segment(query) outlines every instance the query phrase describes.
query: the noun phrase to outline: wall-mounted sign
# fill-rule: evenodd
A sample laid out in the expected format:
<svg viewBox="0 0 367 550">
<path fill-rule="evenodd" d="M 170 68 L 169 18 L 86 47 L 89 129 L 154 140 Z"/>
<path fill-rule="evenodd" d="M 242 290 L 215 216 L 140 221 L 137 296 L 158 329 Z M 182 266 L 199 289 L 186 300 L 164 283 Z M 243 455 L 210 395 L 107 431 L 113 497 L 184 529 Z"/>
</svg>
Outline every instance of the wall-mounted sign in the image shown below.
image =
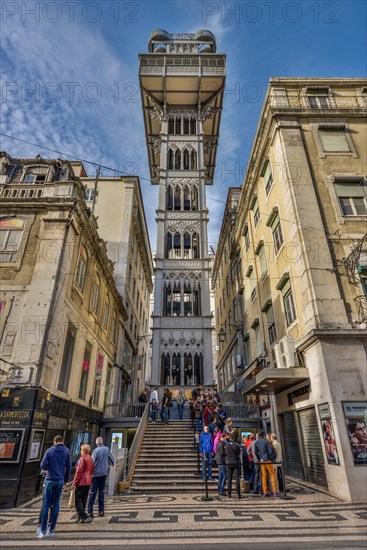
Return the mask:
<svg viewBox="0 0 367 550">
<path fill-rule="evenodd" d="M 357 402 L 344 402 L 343 405 L 344 414 L 347 426 L 348 434 L 355 465 L 367 465 L 367 431 L 366 427 L 367 421 L 367 401 L 361 401 Z"/>
<path fill-rule="evenodd" d="M 33 429 L 32 432 L 29 447 L 28 453 L 28 457 L 27 462 L 35 461 L 40 461 L 41 457 L 45 435 L 45 430 L 41 429 Z"/>
<path fill-rule="evenodd" d="M 330 408 L 328 403 L 324 404 L 321 404 L 318 406 L 321 423 L 323 434 L 323 438 L 327 460 L 329 465 L 330 464 L 340 465 L 340 461 L 336 443 L 333 425 L 331 417 Z"/>
<path fill-rule="evenodd" d="M 18 463 L 20 459 L 25 429 L 5 429 L 1 428 L 0 431 L 0 462 L 11 463 Z"/>
</svg>

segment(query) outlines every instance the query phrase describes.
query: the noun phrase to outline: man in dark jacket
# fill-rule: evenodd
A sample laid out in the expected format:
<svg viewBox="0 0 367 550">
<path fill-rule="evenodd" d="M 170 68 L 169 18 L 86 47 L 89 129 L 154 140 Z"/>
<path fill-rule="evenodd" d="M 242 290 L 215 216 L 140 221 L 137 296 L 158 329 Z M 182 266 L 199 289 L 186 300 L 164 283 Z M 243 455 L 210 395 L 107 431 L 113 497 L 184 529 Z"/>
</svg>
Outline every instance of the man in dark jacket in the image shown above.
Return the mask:
<svg viewBox="0 0 367 550">
<path fill-rule="evenodd" d="M 239 445 L 235 440 L 234 434 L 230 434 L 228 443 L 225 448 L 226 456 L 226 460 L 228 475 L 228 498 L 231 498 L 232 486 L 232 481 L 234 475 L 236 484 L 236 498 L 241 499 L 240 486 L 240 459 L 241 449 Z"/>
<path fill-rule="evenodd" d="M 222 434 L 216 448 L 215 458 L 218 468 L 218 496 L 225 496 L 224 490 L 225 484 L 227 480 L 226 455 L 225 449 L 226 445 L 226 436 Z"/>
<path fill-rule="evenodd" d="M 199 451 L 202 457 L 202 477 L 205 482 L 205 467 L 206 465 L 208 479 L 212 481 L 212 466 L 213 444 L 213 440 L 211 435 L 209 431 L 209 427 L 205 424 L 204 431 L 200 434 L 199 445 Z"/>
<path fill-rule="evenodd" d="M 254 451 L 257 458 L 260 464 L 261 471 L 261 475 L 262 489 L 265 497 L 270 497 L 270 494 L 267 481 L 268 472 L 271 479 L 271 482 L 275 496 L 279 496 L 278 487 L 274 468 L 272 463 L 275 461 L 275 454 L 269 442 L 264 438 L 266 432 L 262 431 L 259 434 L 259 438 L 255 442 L 254 447 Z"/>
<path fill-rule="evenodd" d="M 53 536 L 56 525 L 59 512 L 59 505 L 63 487 L 70 479 L 71 467 L 71 457 L 69 449 L 64 445 L 62 436 L 58 435 L 54 437 L 53 447 L 47 450 L 41 463 L 41 469 L 47 471 L 44 489 L 44 497 L 42 511 L 41 531 L 37 534 L 38 538 L 43 538 Z M 51 523 L 47 530 L 47 521 L 49 510 L 53 504 L 53 511 L 51 517 Z"/>
</svg>

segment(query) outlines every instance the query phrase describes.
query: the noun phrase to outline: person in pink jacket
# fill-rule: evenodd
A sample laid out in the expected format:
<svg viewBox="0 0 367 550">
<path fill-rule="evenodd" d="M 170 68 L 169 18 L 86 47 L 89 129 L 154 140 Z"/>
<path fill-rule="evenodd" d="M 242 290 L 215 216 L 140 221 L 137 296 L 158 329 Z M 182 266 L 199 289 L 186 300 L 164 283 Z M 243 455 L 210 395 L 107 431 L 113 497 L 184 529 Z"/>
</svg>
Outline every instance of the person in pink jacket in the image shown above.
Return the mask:
<svg viewBox="0 0 367 550">
<path fill-rule="evenodd" d="M 214 441 L 213 443 L 214 453 L 216 452 L 217 445 L 220 440 L 222 433 L 220 429 L 218 427 L 215 432 Z"/>
<path fill-rule="evenodd" d="M 92 520 L 85 511 L 90 487 L 92 483 L 92 476 L 94 469 L 94 462 L 90 454 L 91 450 L 89 445 L 85 444 L 81 446 L 81 456 L 77 463 L 75 475 L 73 483 L 75 487 L 75 506 L 78 517 L 77 523 L 90 523 Z"/>
</svg>

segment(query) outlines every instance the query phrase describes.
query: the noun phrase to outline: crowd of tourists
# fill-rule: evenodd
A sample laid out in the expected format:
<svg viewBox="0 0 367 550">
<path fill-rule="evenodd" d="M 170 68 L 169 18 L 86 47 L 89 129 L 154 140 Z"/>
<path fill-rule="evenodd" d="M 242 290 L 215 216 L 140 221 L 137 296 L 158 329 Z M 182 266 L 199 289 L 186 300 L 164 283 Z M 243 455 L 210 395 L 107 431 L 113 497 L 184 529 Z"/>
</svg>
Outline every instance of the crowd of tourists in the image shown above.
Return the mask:
<svg viewBox="0 0 367 550">
<path fill-rule="evenodd" d="M 77 523 L 83 524 L 92 522 L 94 517 L 93 513 L 94 503 L 98 492 L 98 502 L 99 516 L 104 517 L 104 493 L 109 466 L 114 465 L 114 458 L 109 448 L 103 444 L 103 439 L 99 436 L 96 440 L 96 447 L 92 453 L 89 445 L 85 444 L 81 446 L 80 457 L 77 462 L 71 495 L 71 501 L 74 497 L 75 508 L 77 513 Z M 58 518 L 60 501 L 63 488 L 70 480 L 72 463 L 70 451 L 65 445 L 61 435 L 57 435 L 54 439 L 52 447 L 47 450 L 41 463 L 41 469 L 46 472 L 43 490 L 43 500 L 37 530 L 37 537 L 41 539 L 53 536 Z"/>
<path fill-rule="evenodd" d="M 191 397 L 188 401 L 192 425 L 195 429 L 202 463 L 202 479 L 213 480 L 213 461 L 218 466 L 218 495 L 232 497 L 232 482 L 235 481 L 236 493 L 237 498 L 241 498 L 241 478 L 247 482 L 246 487 L 254 494 L 262 494 L 266 497 L 279 496 L 284 487 L 281 464 L 282 460 L 282 450 L 276 434 L 266 434 L 263 430 L 255 434 L 251 433 L 236 441 L 236 437 L 232 418 L 228 417 L 224 407 L 220 402 L 220 396 L 216 387 L 211 390 L 198 385 L 191 391 Z M 149 419 L 153 424 L 157 423 L 158 412 L 162 423 L 168 424 L 171 416 L 170 410 L 173 406 L 172 393 L 169 388 L 165 388 L 161 402 L 158 395 L 158 388 L 154 388 L 150 396 L 150 414 Z M 181 389 L 176 398 L 179 420 L 182 420 L 184 407 L 186 400 Z M 227 494 L 225 491 L 227 485 Z"/>
</svg>

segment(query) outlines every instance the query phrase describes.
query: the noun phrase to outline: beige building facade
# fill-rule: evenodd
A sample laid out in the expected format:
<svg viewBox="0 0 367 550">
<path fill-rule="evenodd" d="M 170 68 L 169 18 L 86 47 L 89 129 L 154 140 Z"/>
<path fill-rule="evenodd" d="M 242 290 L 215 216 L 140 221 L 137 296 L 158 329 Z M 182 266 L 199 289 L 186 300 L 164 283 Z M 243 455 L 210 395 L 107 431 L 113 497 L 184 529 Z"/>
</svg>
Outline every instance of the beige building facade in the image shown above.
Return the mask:
<svg viewBox="0 0 367 550">
<path fill-rule="evenodd" d="M 14 457 L 2 455 L 2 470 L 9 481 L 3 494 L 6 502 L 18 504 L 33 496 L 43 447 L 50 444 L 54 435 L 61 432 L 70 448 L 75 462 L 82 442 L 91 442 L 98 432 L 100 419 L 105 405 L 118 396 L 130 391 L 131 375 L 122 367 L 127 313 L 113 278 L 113 265 L 107 256 L 106 246 L 98 234 L 96 220 L 84 201 L 84 187 L 69 162 L 57 160 L 13 158 L 5 152 L 0 154 L 1 207 L 0 230 L 1 291 L 0 300 L 2 317 L 1 332 L 1 379 L 0 416 L 2 430 L 18 430 L 21 441 L 13 447 Z M 39 451 L 35 456 L 28 454 L 36 437 Z"/>
<path fill-rule="evenodd" d="M 366 425 L 367 415 L 366 387 L 367 321 L 367 239 L 366 235 L 367 217 L 367 145 L 366 141 L 367 81 L 359 79 L 327 79 L 277 78 L 271 79 L 254 142 L 248 169 L 242 188 L 229 263 L 235 261 L 238 266 L 237 297 L 242 296 L 243 310 L 239 325 L 243 334 L 244 356 L 242 372 L 236 375 L 236 387 L 247 400 L 262 403 L 259 396 L 264 395 L 262 415 L 269 428 L 281 434 L 287 474 L 324 486 L 341 499 L 360 500 L 366 497 L 367 439 Z"/>
</svg>

